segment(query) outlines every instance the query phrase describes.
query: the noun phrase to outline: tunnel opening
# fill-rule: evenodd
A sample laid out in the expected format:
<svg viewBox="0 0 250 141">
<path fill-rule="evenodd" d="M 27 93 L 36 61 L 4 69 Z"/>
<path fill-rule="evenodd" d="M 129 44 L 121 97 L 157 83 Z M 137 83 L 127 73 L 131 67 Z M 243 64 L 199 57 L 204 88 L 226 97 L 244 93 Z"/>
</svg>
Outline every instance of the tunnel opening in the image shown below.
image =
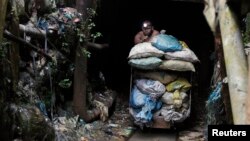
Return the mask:
<svg viewBox="0 0 250 141">
<path fill-rule="evenodd" d="M 119 1 L 112 0 L 108 1 L 100 1 L 100 4 L 97 10 L 97 15 L 94 20 L 96 26 L 94 30 L 102 33 L 102 37 L 96 40 L 97 43 L 108 43 L 110 47 L 102 50 L 91 50 L 91 58 L 88 59 L 88 75 L 94 72 L 93 77 L 100 76 L 99 70 L 104 74 L 106 84 L 108 87 L 117 91 L 119 96 L 123 97 L 125 102 L 129 103 L 131 72 L 131 68 L 128 64 L 128 55 L 131 49 L 134 45 L 133 40 L 136 33 L 141 30 L 140 27 L 141 23 L 146 19 L 151 20 L 153 23 L 155 28 L 159 31 L 163 29 L 166 30 L 166 34 L 172 35 L 178 39 L 187 43 L 190 49 L 198 56 L 200 63 L 195 64 L 196 69 L 195 76 L 196 80 L 192 87 L 196 87 L 196 92 L 192 93 L 192 113 L 191 111 L 192 120 L 196 120 L 193 118 L 203 118 L 206 116 L 205 105 L 210 89 L 211 79 L 214 69 L 214 61 L 215 57 L 214 48 L 214 37 L 203 14 L 204 7 L 204 3 L 200 3 L 173 1 L 160 1 L 156 3 L 144 1 Z"/>
<path fill-rule="evenodd" d="M 131 48 L 134 46 L 133 39 L 135 35 L 140 29 L 141 22 L 147 18 L 153 22 L 155 29 L 160 30 L 165 29 L 167 34 L 172 35 L 178 39 L 186 42 L 190 49 L 193 50 L 201 62 L 195 66 L 196 68 L 197 79 L 199 86 L 199 91 L 201 95 L 208 89 L 213 69 L 213 62 L 211 59 L 214 48 L 214 38 L 203 14 L 204 7 L 203 3 L 165 1 L 150 2 L 141 0 L 135 1 L 130 0 L 124 1 L 108 0 L 110 1 L 101 1 L 100 5 L 97 10 L 98 15 L 95 18 L 95 22 L 96 26 L 95 30 L 102 33 L 102 37 L 96 41 L 100 43 L 109 43 L 110 47 L 107 49 L 93 53 L 93 57 L 90 58 L 90 62 L 95 62 L 105 75 L 108 86 L 118 91 L 127 95 L 129 94 L 130 67 L 128 63 L 127 57 Z"/>
<path fill-rule="evenodd" d="M 196 54 L 200 61 L 200 63 L 195 64 L 196 71 L 194 77 L 196 85 L 192 83 L 194 92 L 192 94 L 192 108 L 190 124 L 195 124 L 194 120 L 206 117 L 205 116 L 205 102 L 208 96 L 214 65 L 214 37 L 212 31 L 211 31 L 203 14 L 204 7 L 203 3 L 168 1 L 163 0 L 155 2 L 151 2 L 139 0 L 135 1 L 130 0 L 124 1 L 108 0 L 110 1 L 101 1 L 100 6 L 97 10 L 98 15 L 94 19 L 96 26 L 95 30 L 102 33 L 102 37 L 96 40 L 98 43 L 108 43 L 110 46 L 106 49 L 100 51 L 92 52 L 92 58 L 89 59 L 89 71 L 93 71 L 93 68 L 100 70 L 104 75 L 108 87 L 117 91 L 119 96 L 120 96 L 128 103 L 130 92 L 131 67 L 129 66 L 127 58 L 131 48 L 134 46 L 134 35 L 141 30 L 140 28 L 142 21 L 147 19 L 152 21 L 155 29 L 159 31 L 163 29 L 166 30 L 166 34 L 171 35 L 182 41 L 186 42 L 190 49 Z"/>
</svg>

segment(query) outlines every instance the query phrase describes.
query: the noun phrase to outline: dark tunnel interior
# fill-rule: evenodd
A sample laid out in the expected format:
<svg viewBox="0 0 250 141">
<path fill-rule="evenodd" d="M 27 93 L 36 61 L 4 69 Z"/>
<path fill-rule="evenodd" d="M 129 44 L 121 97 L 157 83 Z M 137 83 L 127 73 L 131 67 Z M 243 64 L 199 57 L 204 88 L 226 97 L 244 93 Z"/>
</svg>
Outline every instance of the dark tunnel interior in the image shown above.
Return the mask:
<svg viewBox="0 0 250 141">
<path fill-rule="evenodd" d="M 133 39 L 135 35 L 140 29 L 141 22 L 146 19 L 151 20 L 156 30 L 166 29 L 166 34 L 172 35 L 178 39 L 186 42 L 190 49 L 193 50 L 201 62 L 195 65 L 196 69 L 197 82 L 199 86 L 199 93 L 205 92 L 209 87 L 213 69 L 213 62 L 211 58 L 214 48 L 213 35 L 203 15 L 204 5 L 203 3 L 169 1 L 165 0 L 153 1 L 133 0 L 126 0 L 122 1 L 118 0 L 106 0 L 101 2 L 97 10 L 97 15 L 94 20 L 96 25 L 94 31 L 101 32 L 103 36 L 96 40 L 99 43 L 107 43 L 111 46 L 106 49 L 92 52 L 92 56 L 89 60 L 89 71 L 94 71 L 91 69 L 97 69 L 103 72 L 108 87 L 116 90 L 125 96 L 129 96 L 130 72 L 130 67 L 128 63 L 127 57 L 131 48 L 134 46 Z"/>
</svg>

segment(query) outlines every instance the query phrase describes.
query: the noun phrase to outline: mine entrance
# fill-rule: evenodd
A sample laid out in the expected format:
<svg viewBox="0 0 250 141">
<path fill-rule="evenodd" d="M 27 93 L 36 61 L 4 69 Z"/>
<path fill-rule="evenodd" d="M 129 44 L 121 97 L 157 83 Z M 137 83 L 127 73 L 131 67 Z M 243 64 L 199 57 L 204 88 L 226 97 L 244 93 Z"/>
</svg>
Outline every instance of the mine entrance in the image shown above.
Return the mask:
<svg viewBox="0 0 250 141">
<path fill-rule="evenodd" d="M 193 50 L 201 62 L 195 66 L 196 68 L 196 77 L 198 85 L 198 89 L 199 97 L 206 97 L 207 95 L 213 68 L 213 54 L 214 46 L 213 35 L 209 27 L 203 14 L 204 7 L 203 3 L 168 1 L 163 0 L 155 2 L 151 2 L 140 0 L 134 1 L 130 0 L 124 1 L 119 1 L 112 0 L 108 1 L 102 1 L 97 11 L 98 14 L 95 20 L 96 26 L 96 30 L 104 35 L 97 42 L 107 42 L 110 44 L 110 48 L 103 51 L 99 52 L 94 60 L 102 70 L 106 79 L 108 86 L 118 91 L 127 97 L 129 94 L 130 67 L 127 59 L 130 49 L 134 46 L 133 39 L 135 35 L 140 29 L 141 22 L 147 18 L 153 22 L 155 29 L 160 30 L 165 29 L 167 34 L 172 35 L 178 39 L 186 42 L 189 47 Z"/>
</svg>

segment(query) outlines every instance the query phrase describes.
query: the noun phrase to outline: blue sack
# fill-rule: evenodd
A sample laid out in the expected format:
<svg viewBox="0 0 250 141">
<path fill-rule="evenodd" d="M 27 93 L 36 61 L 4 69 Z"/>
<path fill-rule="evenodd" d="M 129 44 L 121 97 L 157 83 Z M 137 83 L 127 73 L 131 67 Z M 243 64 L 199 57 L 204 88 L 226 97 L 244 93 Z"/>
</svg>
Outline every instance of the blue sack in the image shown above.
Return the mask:
<svg viewBox="0 0 250 141">
<path fill-rule="evenodd" d="M 166 52 L 171 52 L 178 51 L 182 50 L 182 46 L 178 40 L 178 38 L 177 40 L 174 36 L 170 35 L 162 34 L 158 34 L 160 35 L 155 36 L 152 41 L 152 45 L 158 49 L 163 51 Z"/>
<path fill-rule="evenodd" d="M 136 86 L 134 86 L 131 92 L 130 98 L 130 102 L 129 102 L 131 107 L 135 108 L 139 108 L 143 106 L 144 106 L 146 97 L 147 97 L 147 95 L 142 93 L 143 92 L 140 92 Z"/>
<path fill-rule="evenodd" d="M 162 104 L 162 102 L 161 101 L 157 101 L 148 96 L 147 96 L 145 100 L 145 105 L 143 106 L 141 111 L 136 115 L 136 119 L 141 122 L 143 123 L 147 123 L 151 121 L 152 121 L 153 117 L 153 113 L 151 113 L 155 110 L 161 109 L 160 108 Z"/>
</svg>

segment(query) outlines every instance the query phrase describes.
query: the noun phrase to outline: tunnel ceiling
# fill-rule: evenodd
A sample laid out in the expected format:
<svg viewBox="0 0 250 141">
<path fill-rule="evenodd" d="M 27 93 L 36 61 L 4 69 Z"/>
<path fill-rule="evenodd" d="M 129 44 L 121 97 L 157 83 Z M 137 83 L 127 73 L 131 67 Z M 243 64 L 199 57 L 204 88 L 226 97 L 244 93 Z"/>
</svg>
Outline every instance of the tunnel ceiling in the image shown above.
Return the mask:
<svg viewBox="0 0 250 141">
<path fill-rule="evenodd" d="M 211 32 L 209 28 L 203 15 L 204 3 L 185 2 L 181 1 L 163 0 L 153 2 L 151 1 L 135 0 L 137 1 L 131 0 L 122 1 L 118 0 L 110 0 L 108 1 L 102 1 L 99 11 L 99 17 L 97 20 L 98 28 L 105 34 L 111 35 L 115 34 L 119 35 L 119 40 L 128 40 L 132 41 L 135 33 L 139 31 L 141 22 L 146 19 L 150 19 L 154 23 L 155 29 L 159 30 L 164 29 L 166 30 L 168 34 L 172 34 L 180 39 L 189 40 L 184 38 L 199 38 L 205 36 L 210 36 Z"/>
</svg>

